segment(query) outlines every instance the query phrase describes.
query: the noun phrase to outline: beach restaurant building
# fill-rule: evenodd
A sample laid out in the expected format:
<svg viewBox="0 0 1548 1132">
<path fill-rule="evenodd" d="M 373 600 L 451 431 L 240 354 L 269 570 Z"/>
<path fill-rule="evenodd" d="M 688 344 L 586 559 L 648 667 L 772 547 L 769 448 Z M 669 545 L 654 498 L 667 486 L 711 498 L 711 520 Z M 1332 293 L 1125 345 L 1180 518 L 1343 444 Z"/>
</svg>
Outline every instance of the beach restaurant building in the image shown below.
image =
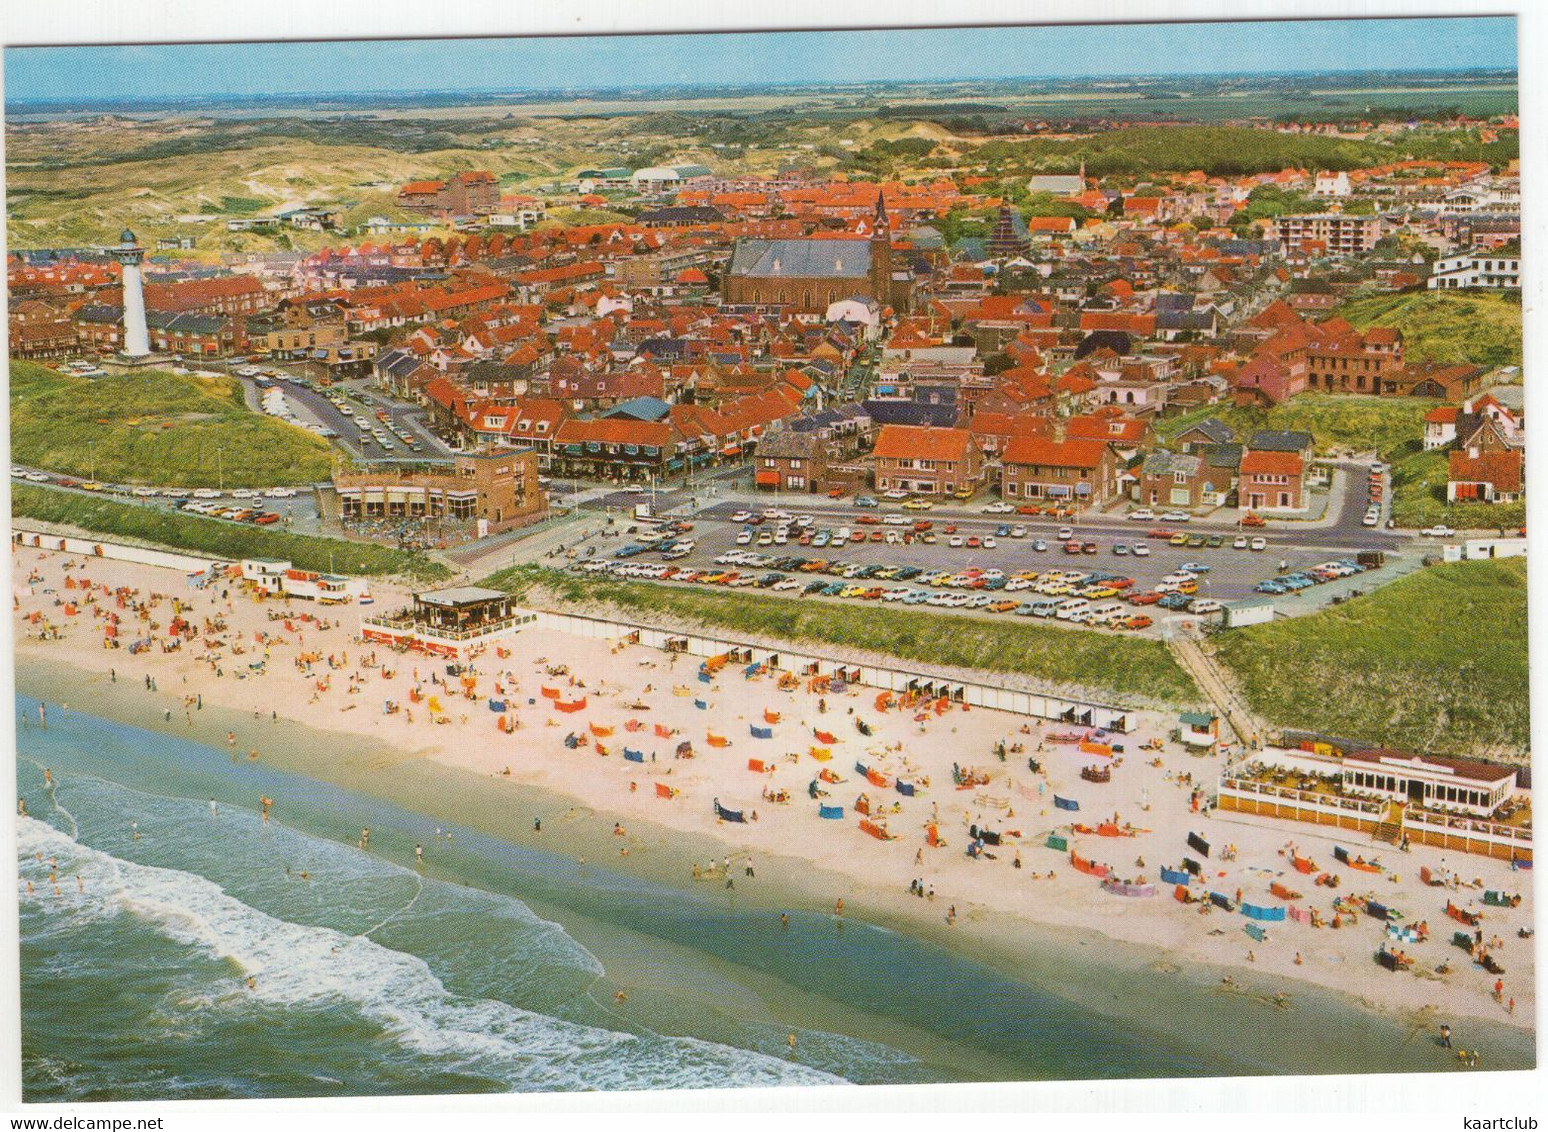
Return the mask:
<svg viewBox="0 0 1548 1132">
<path fill-rule="evenodd" d="M 475 586 L 461 586 L 442 590 L 416 593 L 409 608 L 385 616 L 361 618 L 361 635 L 364 640 L 441 656 L 458 657 L 491 641 L 514 633 L 523 625 L 536 619 L 534 615 L 517 607 L 512 597 L 504 592 Z"/>
<path fill-rule="evenodd" d="M 1432 810 L 1461 812 L 1478 817 L 1491 817 L 1514 792 L 1517 773 L 1512 767 L 1439 756 L 1428 756 L 1383 749 L 1351 751 L 1343 757 L 1341 772 L 1344 789 L 1382 795 L 1396 802 L 1420 806 Z"/>
</svg>

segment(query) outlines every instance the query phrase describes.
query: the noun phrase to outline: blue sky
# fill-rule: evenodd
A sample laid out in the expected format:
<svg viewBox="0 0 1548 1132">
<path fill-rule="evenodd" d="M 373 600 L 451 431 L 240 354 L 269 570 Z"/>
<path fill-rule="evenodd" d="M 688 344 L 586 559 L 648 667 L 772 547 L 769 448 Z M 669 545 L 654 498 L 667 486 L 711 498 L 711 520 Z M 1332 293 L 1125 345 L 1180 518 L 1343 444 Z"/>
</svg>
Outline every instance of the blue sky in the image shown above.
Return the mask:
<svg viewBox="0 0 1548 1132">
<path fill-rule="evenodd" d="M 1490 18 L 1099 25 L 894 31 L 275 43 L 5 49 L 7 101 L 381 91 L 534 90 L 728 83 L 1223 73 L 1352 70 L 1497 68 L 1517 65 L 1515 19 Z"/>
</svg>

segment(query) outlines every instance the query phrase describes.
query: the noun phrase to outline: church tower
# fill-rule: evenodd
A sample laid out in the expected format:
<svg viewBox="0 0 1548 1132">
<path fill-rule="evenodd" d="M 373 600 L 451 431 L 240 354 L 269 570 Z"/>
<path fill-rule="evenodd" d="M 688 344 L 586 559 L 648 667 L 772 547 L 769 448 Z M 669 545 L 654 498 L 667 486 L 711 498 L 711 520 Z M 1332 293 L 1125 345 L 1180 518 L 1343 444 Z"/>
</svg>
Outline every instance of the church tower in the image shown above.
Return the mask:
<svg viewBox="0 0 1548 1132">
<path fill-rule="evenodd" d="M 874 299 L 883 306 L 896 306 L 892 292 L 891 240 L 890 220 L 886 211 L 883 195 L 879 190 L 870 239 L 870 278 Z"/>
</svg>

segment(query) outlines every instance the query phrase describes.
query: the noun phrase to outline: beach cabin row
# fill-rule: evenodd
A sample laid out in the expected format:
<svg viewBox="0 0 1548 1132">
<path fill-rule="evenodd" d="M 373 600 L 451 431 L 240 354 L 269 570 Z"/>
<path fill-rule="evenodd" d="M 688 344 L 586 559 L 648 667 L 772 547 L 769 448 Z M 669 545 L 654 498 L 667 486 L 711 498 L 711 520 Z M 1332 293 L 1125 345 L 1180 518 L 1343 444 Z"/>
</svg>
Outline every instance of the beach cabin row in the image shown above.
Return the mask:
<svg viewBox="0 0 1548 1132">
<path fill-rule="evenodd" d="M 297 569 L 288 560 L 244 559 L 240 564 L 240 576 L 252 589 L 267 596 L 284 596 L 316 601 L 322 604 L 342 604 L 356 600 L 367 593 L 367 583 L 362 579 Z"/>
</svg>

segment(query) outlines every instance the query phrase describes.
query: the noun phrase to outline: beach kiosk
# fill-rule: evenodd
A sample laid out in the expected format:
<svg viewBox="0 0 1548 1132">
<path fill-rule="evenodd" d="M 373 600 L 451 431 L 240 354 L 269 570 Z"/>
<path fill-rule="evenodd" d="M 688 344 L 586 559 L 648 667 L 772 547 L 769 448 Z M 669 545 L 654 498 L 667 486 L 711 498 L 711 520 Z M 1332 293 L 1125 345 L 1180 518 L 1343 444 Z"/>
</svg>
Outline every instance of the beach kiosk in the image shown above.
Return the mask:
<svg viewBox="0 0 1548 1132">
<path fill-rule="evenodd" d="M 513 597 L 503 592 L 475 586 L 461 586 L 448 589 L 416 593 L 409 608 L 383 616 L 361 618 L 362 639 L 441 656 L 458 657 L 518 631 L 521 625 L 535 620 L 535 615 L 518 607 Z"/>
<path fill-rule="evenodd" d="M 1179 714 L 1179 740 L 1192 751 L 1207 753 L 1213 751 L 1219 741 L 1219 717 L 1208 713 L 1186 711 Z"/>
</svg>

